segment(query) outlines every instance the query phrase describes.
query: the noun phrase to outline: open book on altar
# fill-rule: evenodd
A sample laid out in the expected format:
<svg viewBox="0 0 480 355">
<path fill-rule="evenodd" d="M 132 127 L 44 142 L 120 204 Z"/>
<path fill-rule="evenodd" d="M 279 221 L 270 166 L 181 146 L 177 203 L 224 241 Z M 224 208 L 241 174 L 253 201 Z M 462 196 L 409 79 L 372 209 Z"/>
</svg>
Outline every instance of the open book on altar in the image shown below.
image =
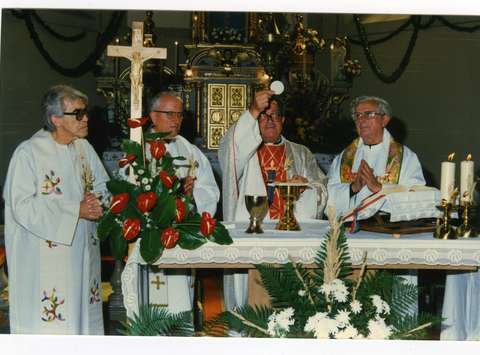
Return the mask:
<svg viewBox="0 0 480 355">
<path fill-rule="evenodd" d="M 363 200 L 356 207 L 345 213 L 343 218 L 346 223 L 354 220 L 356 214 L 356 220 L 362 220 L 370 218 L 376 213 L 380 211 L 390 214 L 390 222 L 409 221 L 424 218 L 437 218 L 441 216 L 441 211 L 436 208 L 440 201 L 440 191 L 433 187 L 417 185 L 411 186 L 406 186 L 394 184 L 384 184 L 382 190 L 369 196 Z"/>
</svg>

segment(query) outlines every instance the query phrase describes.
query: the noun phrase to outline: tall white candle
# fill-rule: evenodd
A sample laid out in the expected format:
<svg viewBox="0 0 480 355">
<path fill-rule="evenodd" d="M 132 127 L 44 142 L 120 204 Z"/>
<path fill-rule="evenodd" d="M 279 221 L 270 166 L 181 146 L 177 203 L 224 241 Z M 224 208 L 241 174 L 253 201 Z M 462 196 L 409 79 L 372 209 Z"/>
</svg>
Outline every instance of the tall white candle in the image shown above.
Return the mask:
<svg viewBox="0 0 480 355">
<path fill-rule="evenodd" d="M 473 185 L 474 177 L 474 163 L 471 159 L 471 155 L 469 153 L 467 160 L 461 161 L 460 182 L 460 193 L 461 201 L 468 202 L 472 201 L 472 197 L 470 194 Z"/>
<path fill-rule="evenodd" d="M 451 161 L 454 157 L 450 154 L 449 161 L 441 162 L 441 183 L 440 187 L 441 193 L 441 199 L 444 199 L 448 202 L 450 200 L 450 196 L 453 191 L 455 184 L 455 163 Z"/>
</svg>

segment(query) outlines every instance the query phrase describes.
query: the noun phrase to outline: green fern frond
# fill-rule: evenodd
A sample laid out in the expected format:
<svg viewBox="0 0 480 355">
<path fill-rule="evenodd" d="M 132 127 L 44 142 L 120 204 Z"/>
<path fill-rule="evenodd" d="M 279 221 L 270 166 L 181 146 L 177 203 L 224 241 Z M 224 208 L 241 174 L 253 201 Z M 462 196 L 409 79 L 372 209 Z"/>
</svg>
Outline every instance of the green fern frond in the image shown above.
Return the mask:
<svg viewBox="0 0 480 355">
<path fill-rule="evenodd" d="M 304 288 L 301 279 L 300 281 L 294 267 L 291 263 L 289 263 L 278 267 L 268 264 L 256 265 L 256 268 L 259 272 L 264 287 L 267 291 L 271 298 L 271 303 L 274 308 L 280 308 L 289 306 L 292 306 L 296 299 L 298 299 L 298 291 Z"/>
<path fill-rule="evenodd" d="M 268 319 L 273 312 L 272 308 L 265 306 L 253 306 L 246 305 L 235 310 L 224 312 L 219 315 L 205 324 L 204 329 L 206 335 L 215 336 L 225 336 L 229 330 L 233 330 L 243 334 L 243 336 L 252 337 L 265 337 L 269 336 L 265 333 L 267 329 Z"/>
<path fill-rule="evenodd" d="M 414 340 L 425 339 L 428 335 L 428 329 L 441 323 L 441 317 L 431 315 L 430 314 L 423 313 L 419 315 L 408 315 L 391 323 L 395 329 L 395 330 L 391 337 L 393 339 Z"/>
<path fill-rule="evenodd" d="M 175 314 L 171 314 L 166 309 L 156 305 L 149 304 L 147 305 L 140 306 L 138 314 L 135 314 L 133 318 L 127 318 L 127 322 L 122 323 L 124 329 L 120 332 L 125 335 L 148 336 L 155 336 L 160 335 L 167 336 L 192 336 L 194 332 L 191 312 L 183 312 Z"/>
</svg>

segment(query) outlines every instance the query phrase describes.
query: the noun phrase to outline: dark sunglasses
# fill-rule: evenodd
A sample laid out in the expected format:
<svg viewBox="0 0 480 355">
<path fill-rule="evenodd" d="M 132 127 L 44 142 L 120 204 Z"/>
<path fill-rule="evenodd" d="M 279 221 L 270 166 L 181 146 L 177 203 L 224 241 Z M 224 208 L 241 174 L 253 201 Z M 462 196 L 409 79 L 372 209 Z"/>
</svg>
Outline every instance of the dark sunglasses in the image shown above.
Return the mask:
<svg viewBox="0 0 480 355">
<path fill-rule="evenodd" d="M 78 121 L 81 121 L 85 115 L 88 115 L 88 110 L 85 108 L 81 109 L 75 109 L 74 111 L 70 112 L 64 112 L 64 115 L 72 115 L 77 116 L 74 118 Z"/>
</svg>

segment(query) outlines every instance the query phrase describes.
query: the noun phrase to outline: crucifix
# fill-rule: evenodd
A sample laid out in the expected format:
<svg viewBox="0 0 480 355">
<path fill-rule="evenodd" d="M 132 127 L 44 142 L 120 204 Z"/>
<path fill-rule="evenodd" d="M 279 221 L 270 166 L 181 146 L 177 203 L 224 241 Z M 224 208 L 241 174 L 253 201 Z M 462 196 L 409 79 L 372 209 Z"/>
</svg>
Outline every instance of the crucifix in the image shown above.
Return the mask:
<svg viewBox="0 0 480 355">
<path fill-rule="evenodd" d="M 165 48 L 144 47 L 143 22 L 134 22 L 132 24 L 132 46 L 127 46 L 109 45 L 107 48 L 107 55 L 114 57 L 123 57 L 129 59 L 131 62 L 130 78 L 131 82 L 131 109 L 130 118 L 140 118 L 142 115 L 142 103 L 143 81 L 143 62 L 144 62 L 150 59 L 166 59 L 167 55 L 167 49 Z M 142 127 L 130 129 L 130 139 L 143 145 L 142 138 Z"/>
</svg>

